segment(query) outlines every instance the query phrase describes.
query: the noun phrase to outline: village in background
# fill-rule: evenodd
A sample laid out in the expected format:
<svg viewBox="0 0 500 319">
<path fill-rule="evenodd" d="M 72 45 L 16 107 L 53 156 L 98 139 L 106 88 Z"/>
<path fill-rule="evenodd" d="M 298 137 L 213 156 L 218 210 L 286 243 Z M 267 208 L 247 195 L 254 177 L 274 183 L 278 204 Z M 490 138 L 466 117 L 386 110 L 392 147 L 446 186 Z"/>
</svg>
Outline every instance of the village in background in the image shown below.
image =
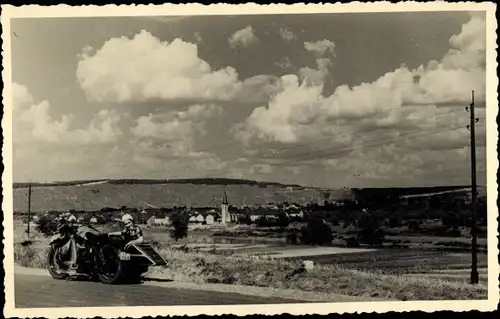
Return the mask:
<svg viewBox="0 0 500 319">
<path fill-rule="evenodd" d="M 470 227 L 472 221 L 470 207 L 470 188 L 463 186 L 412 188 L 395 188 L 351 189 L 336 193 L 332 190 L 316 189 L 316 198 L 308 201 L 311 196 L 299 196 L 297 192 L 311 190 L 295 185 L 217 185 L 221 196 L 213 196 L 206 206 L 181 205 L 177 206 L 151 207 L 151 198 L 134 205 L 109 207 L 93 210 L 80 210 L 74 209 L 37 211 L 41 206 L 34 203 L 30 194 L 30 212 L 19 209 L 21 205 L 27 208 L 27 203 L 22 203 L 28 194 L 26 185 L 15 185 L 17 204 L 15 217 L 22 220 L 26 230 L 29 217 L 31 230 L 44 229 L 55 231 L 57 217 L 64 212 L 74 214 L 80 223 L 101 227 L 118 219 L 125 213 L 133 214 L 136 222 L 142 226 L 147 234 L 162 234 L 176 241 L 189 237 L 189 232 L 205 230 L 196 237 L 217 237 L 240 238 L 255 243 L 272 240 L 287 245 L 315 245 L 351 247 L 368 246 L 412 247 L 417 243 L 419 247 L 428 245 L 457 250 L 470 250 Z M 97 185 L 91 184 L 45 186 L 35 185 L 30 192 L 36 193 L 49 188 L 59 193 L 71 190 L 76 203 L 79 195 L 91 193 L 96 197 L 107 198 L 109 203 L 116 203 L 118 199 L 111 200 L 112 194 L 109 187 L 128 187 L 129 192 L 133 187 L 137 193 L 143 185 L 139 184 L 115 185 L 104 183 Z M 226 189 L 237 195 L 237 187 L 247 187 L 277 194 L 277 199 L 281 195 L 295 191 L 296 201 L 241 204 L 241 198 L 236 198 L 232 201 Z M 485 187 L 478 190 L 477 210 L 479 250 L 486 250 L 486 200 Z M 196 192 L 214 185 L 204 185 L 192 180 L 192 187 L 197 186 Z M 160 184 L 148 186 L 174 189 L 178 184 Z M 57 194 L 54 198 L 67 198 L 72 196 Z M 176 200 L 189 203 L 187 197 Z M 58 207 L 56 202 L 51 202 L 52 207 Z M 166 193 L 163 202 L 169 202 Z M 154 235 L 149 239 L 159 238 Z"/>
</svg>

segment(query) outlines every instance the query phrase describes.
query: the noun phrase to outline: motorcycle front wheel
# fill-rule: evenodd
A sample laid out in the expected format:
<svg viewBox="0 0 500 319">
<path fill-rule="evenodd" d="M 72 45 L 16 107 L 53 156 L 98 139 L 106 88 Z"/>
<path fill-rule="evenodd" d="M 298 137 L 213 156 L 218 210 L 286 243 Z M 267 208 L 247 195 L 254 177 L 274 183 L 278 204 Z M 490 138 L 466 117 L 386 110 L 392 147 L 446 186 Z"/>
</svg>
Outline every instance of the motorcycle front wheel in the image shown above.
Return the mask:
<svg viewBox="0 0 500 319">
<path fill-rule="evenodd" d="M 47 264 L 48 270 L 53 279 L 61 280 L 67 278 L 68 275 L 65 273 L 60 271 L 60 266 L 58 265 L 57 258 L 57 248 L 52 245 L 50 245 L 47 254 Z"/>
<path fill-rule="evenodd" d="M 122 262 L 119 257 L 119 253 L 118 249 L 110 245 L 103 245 L 97 253 L 98 263 L 97 277 L 100 281 L 105 284 L 116 284 L 120 282 L 123 276 L 123 266 Z"/>
</svg>

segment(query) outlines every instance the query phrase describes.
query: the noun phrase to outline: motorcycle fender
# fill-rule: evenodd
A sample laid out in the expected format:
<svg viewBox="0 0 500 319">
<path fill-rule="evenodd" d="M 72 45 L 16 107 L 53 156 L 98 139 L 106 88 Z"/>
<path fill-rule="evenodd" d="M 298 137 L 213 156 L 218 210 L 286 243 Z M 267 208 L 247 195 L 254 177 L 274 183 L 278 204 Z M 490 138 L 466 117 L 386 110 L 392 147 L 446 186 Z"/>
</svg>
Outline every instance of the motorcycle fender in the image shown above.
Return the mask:
<svg viewBox="0 0 500 319">
<path fill-rule="evenodd" d="M 134 248 L 142 255 L 141 257 L 147 259 L 150 264 L 150 266 L 157 266 L 166 265 L 166 263 L 164 259 L 158 254 L 150 244 L 142 244 L 138 245 L 133 245 Z"/>
</svg>

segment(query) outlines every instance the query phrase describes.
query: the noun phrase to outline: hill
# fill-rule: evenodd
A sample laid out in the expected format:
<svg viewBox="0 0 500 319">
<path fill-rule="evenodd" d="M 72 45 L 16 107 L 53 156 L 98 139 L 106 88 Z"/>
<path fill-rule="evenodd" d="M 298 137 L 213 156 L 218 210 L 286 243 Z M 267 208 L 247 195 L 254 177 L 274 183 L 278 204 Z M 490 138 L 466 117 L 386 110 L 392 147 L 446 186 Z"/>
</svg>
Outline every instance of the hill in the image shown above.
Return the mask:
<svg viewBox="0 0 500 319">
<path fill-rule="evenodd" d="M 31 187 L 62 186 L 69 186 L 97 184 L 106 183 L 116 185 L 145 185 L 168 184 L 182 184 L 205 185 L 247 185 L 263 187 L 273 186 L 282 188 L 289 187 L 302 188 L 304 187 L 296 184 L 284 184 L 273 182 L 256 181 L 252 180 L 223 178 L 196 178 L 194 179 L 166 179 L 162 180 L 158 179 L 108 179 L 88 180 L 66 181 L 60 181 L 49 183 L 32 183 Z M 21 188 L 28 187 L 30 183 L 14 183 L 12 188 Z"/>
<path fill-rule="evenodd" d="M 72 209 L 79 210 L 98 210 L 104 207 L 155 207 L 190 206 L 197 207 L 218 206 L 225 190 L 226 190 L 230 204 L 235 206 L 264 204 L 288 201 L 293 203 L 304 204 L 311 202 L 322 202 L 326 199 L 333 200 L 345 198 L 350 196 L 350 190 L 326 190 L 315 188 L 264 182 L 226 179 L 199 179 L 189 180 L 110 180 L 66 182 L 46 184 L 36 184 L 32 190 L 31 207 L 32 211 L 40 212 L 52 210 L 61 211 Z M 28 191 L 26 183 L 17 183 L 14 187 L 14 211 L 27 211 Z"/>
<path fill-rule="evenodd" d="M 330 201 L 352 198 L 363 199 L 381 197 L 417 197 L 450 192 L 465 193 L 470 193 L 470 187 L 464 186 L 456 186 L 389 188 L 339 189 L 335 190 L 267 182 L 237 179 L 210 178 L 205 179 L 145 180 L 132 179 L 75 181 L 33 184 L 31 207 L 32 211 L 39 212 L 54 210 L 59 211 L 65 211 L 70 209 L 92 211 L 99 210 L 104 207 L 113 207 L 118 208 L 122 206 L 139 208 L 144 207 L 165 207 L 180 206 L 203 207 L 210 206 L 214 207 L 219 205 L 224 191 L 228 194 L 229 204 L 236 206 L 287 202 L 300 204 L 315 203 L 321 203 L 326 199 Z M 14 196 L 14 211 L 18 212 L 27 211 L 28 199 L 27 183 L 15 183 L 13 192 Z M 478 187 L 478 191 L 482 197 L 486 191 L 485 187 Z"/>
</svg>

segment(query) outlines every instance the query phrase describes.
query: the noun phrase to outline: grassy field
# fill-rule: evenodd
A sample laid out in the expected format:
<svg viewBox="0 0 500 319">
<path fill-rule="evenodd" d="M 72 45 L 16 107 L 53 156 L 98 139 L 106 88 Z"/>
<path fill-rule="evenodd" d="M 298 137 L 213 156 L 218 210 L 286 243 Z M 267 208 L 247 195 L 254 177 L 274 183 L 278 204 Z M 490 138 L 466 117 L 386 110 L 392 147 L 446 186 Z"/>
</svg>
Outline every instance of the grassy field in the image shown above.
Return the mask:
<svg viewBox="0 0 500 319">
<path fill-rule="evenodd" d="M 468 255 L 450 254 L 410 249 L 404 250 L 382 250 L 314 257 L 306 257 L 318 262 L 313 270 L 293 275 L 301 266 L 301 258 L 275 259 L 263 256 L 259 253 L 301 248 L 292 246 L 261 245 L 257 247 L 264 248 L 252 251 L 248 245 L 219 245 L 214 249 L 204 249 L 195 245 L 174 245 L 172 239 L 154 243 L 159 252 L 168 262 L 168 267 L 155 269 L 150 272 L 149 276 L 159 278 L 198 283 L 220 283 L 288 289 L 296 289 L 320 293 L 333 293 L 366 298 L 377 298 L 403 300 L 434 300 L 487 299 L 486 264 L 485 256 L 480 254 L 481 284 L 473 286 L 467 283 L 468 275 L 466 268 L 470 264 Z M 48 240 L 36 233 L 32 245 L 24 246 L 18 244 L 26 238 L 20 223 L 15 230 L 15 262 L 22 266 L 44 268 L 44 253 Z M 211 246 L 205 243 L 204 248 Z"/>
</svg>

